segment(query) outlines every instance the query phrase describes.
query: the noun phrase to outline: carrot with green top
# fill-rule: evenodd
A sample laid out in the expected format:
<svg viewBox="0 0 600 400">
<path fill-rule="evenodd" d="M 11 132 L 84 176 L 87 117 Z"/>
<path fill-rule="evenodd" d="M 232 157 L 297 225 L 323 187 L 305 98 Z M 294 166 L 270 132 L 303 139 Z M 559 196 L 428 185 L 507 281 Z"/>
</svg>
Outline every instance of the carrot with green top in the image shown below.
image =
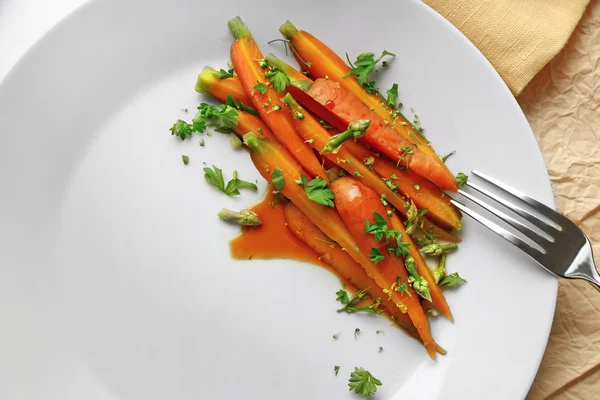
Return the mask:
<svg viewBox="0 0 600 400">
<path fill-rule="evenodd" d="M 461 223 L 461 215 L 450 202 L 450 198 L 443 193 L 439 188 L 426 180 L 399 168 L 391 161 L 383 157 L 378 157 L 371 151 L 352 140 L 345 142 L 345 146 L 358 160 L 353 161 L 351 165 L 359 165 L 364 164 L 369 168 L 369 172 L 364 169 L 358 173 L 368 177 L 371 168 L 382 178 L 386 179 L 391 188 L 397 188 L 398 193 L 402 195 L 399 199 L 394 198 L 395 193 L 388 187 L 384 187 L 384 181 L 374 179 L 368 186 L 389 198 L 391 203 L 401 211 L 406 211 L 402 205 L 406 203 L 406 197 L 411 198 L 419 209 L 428 208 L 427 217 L 439 223 L 441 227 L 451 229 L 460 229 Z M 246 94 L 235 90 L 236 87 L 243 91 L 241 84 L 236 76 L 224 79 L 217 78 L 215 69 L 207 67 L 199 74 L 197 88 L 201 88 L 201 93 L 206 93 L 221 101 L 226 101 L 228 93 L 232 93 L 238 99 L 246 104 L 251 102 L 250 98 L 245 99 Z M 270 130 L 261 119 L 242 110 L 238 110 L 238 125 L 233 127 L 234 132 L 241 138 L 246 132 L 256 132 L 259 137 L 266 137 L 276 140 Z M 300 123 L 298 119 L 293 120 L 293 124 L 305 141 L 310 141 L 316 134 L 322 141 L 329 138 L 329 133 L 311 114 L 304 112 L 306 122 Z M 458 237 L 436 226 L 424 218 L 424 230 L 433 229 L 429 233 L 436 235 L 442 240 L 454 242 L 461 241 Z M 296 71 L 296 75 L 301 73 L 288 65 L 279 60 L 278 67 L 287 72 Z M 331 157 L 327 158 L 335 163 L 347 159 L 351 156 Z M 323 147 L 318 147 L 316 151 L 321 151 Z M 349 173 L 354 173 L 357 169 L 352 169 Z M 348 163 L 342 166 L 349 167 Z"/>
<path fill-rule="evenodd" d="M 405 206 L 408 200 L 399 193 L 396 186 L 388 180 L 383 180 L 365 164 L 364 159 L 356 157 L 351 150 L 356 146 L 355 139 L 363 135 L 368 125 L 363 122 L 362 129 L 348 129 L 332 138 L 326 129 L 311 114 L 306 112 L 289 93 L 283 98 L 284 103 L 289 107 L 296 130 L 314 149 L 343 169 L 349 174 L 356 177 L 372 189 L 381 195 L 384 200 L 389 202 L 405 215 L 409 211 Z M 428 233 L 436 235 L 442 240 L 455 241 L 459 240 L 456 236 L 438 227 L 426 218 L 422 218 L 423 224 L 423 229 L 432 230 Z M 334 153 L 330 151 L 334 149 L 338 150 Z"/>
<path fill-rule="evenodd" d="M 419 333 L 430 356 L 434 355 L 437 346 L 431 334 L 427 317 L 419 301 L 419 295 L 428 298 L 427 284 L 420 287 L 410 282 L 422 283 L 409 278 L 409 274 L 403 263 L 407 262 L 406 266 L 410 269 L 410 256 L 406 248 L 401 246 L 399 241 L 395 249 L 393 243 L 398 237 L 398 232 L 389 230 L 390 223 L 385 208 L 381 203 L 378 194 L 355 179 L 348 177 L 344 177 L 332 182 L 331 189 L 335 195 L 335 205 L 342 219 L 358 244 L 361 253 L 369 254 L 370 259 L 385 282 L 393 283 L 383 288 L 389 296 L 405 308 L 415 327 Z"/>
<path fill-rule="evenodd" d="M 315 154 L 301 139 L 295 131 L 289 114 L 283 110 L 283 104 L 280 100 L 281 96 L 266 75 L 266 61 L 262 63 L 264 57 L 245 24 L 239 16 L 228 21 L 228 26 L 235 39 L 232 44 L 230 52 L 231 61 L 246 93 L 252 97 L 252 103 L 262 119 L 269 127 L 277 139 L 306 170 L 311 177 L 318 176 L 322 179 L 327 180 L 326 174 Z M 285 87 L 279 89 L 284 90 Z"/>
<path fill-rule="evenodd" d="M 402 234 L 402 240 L 409 243 L 408 250 L 415 263 L 416 271 L 427 283 L 430 296 L 430 300 L 439 312 L 448 318 L 449 320 L 453 321 L 453 317 L 448 304 L 433 274 L 419 250 L 411 237 L 407 234 L 403 224 L 395 213 L 391 213 L 390 218 L 391 227 L 396 230 L 400 231 Z"/>
<path fill-rule="evenodd" d="M 375 93 L 367 93 L 346 64 L 337 54 L 322 42 L 308 32 L 298 30 L 291 22 L 287 21 L 280 27 L 280 31 L 289 42 L 293 50 L 292 52 L 302 69 L 315 79 L 324 78 L 340 83 L 346 91 L 350 92 L 360 100 L 367 108 L 371 109 L 384 121 L 388 121 L 392 127 L 410 146 L 414 145 L 418 150 L 431 157 L 446 178 L 439 182 L 446 182 L 441 187 L 448 190 L 457 191 L 453 175 L 438 156 L 427 139 L 420 135 L 419 131 L 399 112 L 385 102 Z"/>
<path fill-rule="evenodd" d="M 320 185 L 314 185 L 310 188 L 310 183 L 305 184 L 306 178 L 306 172 L 296 160 L 288 154 L 283 147 L 271 141 L 261 140 L 253 133 L 249 133 L 243 136 L 244 141 L 249 148 L 252 160 L 259 172 L 267 181 L 272 182 L 272 175 L 277 167 L 282 171 L 282 178 L 285 183 L 281 189 L 282 193 L 296 205 L 320 230 L 346 250 L 353 260 L 360 264 L 368 275 L 373 279 L 380 288 L 388 290 L 396 283 L 395 277 L 384 275 L 370 259 L 368 255 L 369 250 L 365 253 L 352 235 L 335 209 L 321 204 L 309 198 L 309 193 L 314 196 L 316 190 L 327 191 Z M 437 345 L 431 335 L 427 322 L 417 319 L 418 323 L 411 317 L 430 357 L 435 360 Z M 396 291 L 391 290 L 388 294 L 393 302 L 403 311 L 413 308 L 406 306 L 405 301 L 407 297 Z M 329 196 L 328 192 L 321 195 Z"/>
<path fill-rule="evenodd" d="M 409 334 L 418 339 L 418 335 L 409 316 L 401 311 L 388 297 L 386 293 L 369 277 L 361 266 L 357 263 L 337 244 L 328 237 L 315 225 L 292 203 L 287 203 L 284 209 L 284 216 L 287 226 L 296 236 L 310 247 L 329 265 L 338 273 L 340 277 L 352 284 L 358 290 L 366 290 L 373 300 L 380 299 L 381 304 L 389 314 Z"/>
</svg>

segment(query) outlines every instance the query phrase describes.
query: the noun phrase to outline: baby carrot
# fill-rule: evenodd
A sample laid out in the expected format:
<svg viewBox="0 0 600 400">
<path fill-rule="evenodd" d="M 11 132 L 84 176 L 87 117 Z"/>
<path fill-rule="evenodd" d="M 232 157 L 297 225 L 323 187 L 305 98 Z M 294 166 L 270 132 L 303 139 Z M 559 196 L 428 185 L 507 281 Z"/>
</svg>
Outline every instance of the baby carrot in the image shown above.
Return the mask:
<svg viewBox="0 0 600 400">
<path fill-rule="evenodd" d="M 430 356 L 434 357 L 437 346 L 431 334 L 428 321 L 417 294 L 409 283 L 407 271 L 403 264 L 403 259 L 398 257 L 394 254 L 389 254 L 386 242 L 375 240 L 375 235 L 366 232 L 366 221 L 375 225 L 374 213 L 378 213 L 390 226 L 386 211 L 380 201 L 378 194 L 353 178 L 344 177 L 332 182 L 331 187 L 335 195 L 335 204 L 341 217 L 357 242 L 361 252 L 370 255 L 372 260 L 377 263 L 376 268 L 386 281 L 391 283 L 386 289 L 390 295 L 396 294 L 397 298 L 401 299 L 402 303 L 418 331 Z"/>
<path fill-rule="evenodd" d="M 329 237 L 345 249 L 352 258 L 363 267 L 365 271 L 377 284 L 380 288 L 388 290 L 396 283 L 395 277 L 385 275 L 379 269 L 368 257 L 369 248 L 365 254 L 344 223 L 335 209 L 316 203 L 308 198 L 302 186 L 296 184 L 295 180 L 300 178 L 305 172 L 295 159 L 288 154 L 284 148 L 271 141 L 261 140 L 253 133 L 249 133 L 244 136 L 244 141 L 251 151 L 251 157 L 259 172 L 267 181 L 272 182 L 272 174 L 275 168 L 280 168 L 285 182 L 282 193 L 296 205 L 310 220 L 314 224 Z M 412 318 L 428 353 L 433 360 L 436 356 L 437 346 L 431 335 L 426 319 L 417 319 L 418 323 Z M 389 291 L 390 299 L 402 310 L 415 308 L 406 306 L 404 301 L 410 299 L 396 291 Z"/>
<path fill-rule="evenodd" d="M 419 134 L 409 121 L 399 112 L 383 102 L 381 98 L 375 93 L 367 93 L 354 75 L 350 74 L 350 69 L 338 55 L 326 45 L 308 32 L 299 30 L 289 20 L 280 27 L 280 31 L 290 42 L 293 54 L 303 70 L 315 79 L 320 78 L 326 78 L 340 83 L 344 88 L 358 98 L 367 108 L 371 109 L 383 120 L 397 120 L 393 128 L 404 140 L 432 158 L 446 176 L 448 186 L 443 188 L 453 191 L 457 190 L 453 175 L 439 158 L 429 142 Z"/>
<path fill-rule="evenodd" d="M 383 306 L 390 316 L 392 316 L 407 333 L 418 339 L 419 337 L 415 329 L 409 316 L 401 311 L 389 298 L 387 294 L 370 278 L 367 275 L 363 268 L 357 263 L 336 243 L 329 238 L 315 225 L 292 203 L 287 203 L 284 209 L 284 217 L 288 227 L 296 236 L 319 254 L 320 258 L 332 267 L 341 277 L 349 282 L 358 290 L 366 290 L 371 296 L 374 299 L 380 298 Z"/>
<path fill-rule="evenodd" d="M 246 93 L 251 95 L 252 103 L 262 119 L 270 128 L 277 140 L 284 146 L 312 177 L 318 176 L 322 179 L 327 180 L 326 174 L 315 154 L 299 137 L 294 128 L 288 113 L 282 110 L 283 104 L 279 99 L 281 95 L 274 89 L 270 81 L 265 77 L 264 70 L 257 60 L 263 60 L 263 55 L 243 21 L 238 16 L 228 21 L 228 26 L 235 39 L 232 44 L 230 54 L 232 63 Z"/>
<path fill-rule="evenodd" d="M 413 257 L 415 261 L 418 274 L 427 281 L 429 292 L 431 296 L 431 301 L 437 309 L 439 311 L 450 320 L 453 321 L 453 317 L 448 304 L 442 292 L 434 278 L 433 274 L 410 235 L 407 234 L 403 224 L 394 212 L 390 217 L 391 227 L 396 230 L 400 231 L 402 234 L 402 241 L 410 243 L 408 247 L 410 254 Z"/>
<path fill-rule="evenodd" d="M 343 145 L 338 148 L 336 153 L 327 153 L 322 155 L 335 163 L 351 175 L 355 176 L 372 189 L 383 196 L 403 214 L 407 213 L 405 206 L 408 200 L 395 190 L 393 185 L 387 184 L 364 163 L 362 158 L 358 158 L 350 151 L 358 145 L 352 140 L 347 140 Z M 314 116 L 304 110 L 289 93 L 283 99 L 284 103 L 290 107 L 290 111 L 293 119 L 292 120 L 297 131 L 315 150 L 322 152 L 331 138 L 327 130 L 319 123 Z M 427 218 L 423 218 L 423 229 L 433 229 L 429 233 L 437 235 L 441 240 L 458 241 L 458 238 L 452 234 L 442 229 L 431 222 Z"/>
</svg>

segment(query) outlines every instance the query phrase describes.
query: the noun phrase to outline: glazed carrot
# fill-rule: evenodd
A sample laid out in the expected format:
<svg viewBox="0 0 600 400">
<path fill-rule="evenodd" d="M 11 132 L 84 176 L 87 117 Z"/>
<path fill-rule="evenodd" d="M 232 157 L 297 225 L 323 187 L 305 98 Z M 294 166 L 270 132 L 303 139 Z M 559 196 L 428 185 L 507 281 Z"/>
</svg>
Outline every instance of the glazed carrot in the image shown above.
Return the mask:
<svg viewBox="0 0 600 400">
<path fill-rule="evenodd" d="M 335 195 L 335 204 L 342 219 L 354 237 L 362 253 L 369 254 L 376 248 L 385 257 L 377 263 L 376 268 L 379 273 L 384 276 L 387 282 L 398 282 L 394 285 L 387 286 L 389 293 L 396 293 L 401 298 L 414 325 L 417 329 L 429 354 L 435 353 L 436 345 L 431 334 L 427 317 L 420 303 L 419 298 L 412 286 L 408 284 L 408 274 L 402 259 L 388 253 L 385 241 L 378 242 L 373 234 L 365 233 L 365 220 L 375 224 L 374 213 L 378 213 L 390 225 L 386 211 L 380 201 L 378 194 L 355 179 L 348 177 L 344 177 L 332 182 L 331 187 Z M 406 284 L 406 291 L 401 293 L 396 288 L 402 284 Z"/>
<path fill-rule="evenodd" d="M 427 180 L 411 173 L 398 167 L 390 160 L 384 157 L 378 157 L 371 151 L 357 143 L 350 141 L 346 144 L 349 151 L 362 160 L 366 160 L 372 166 L 374 171 L 382 178 L 387 179 L 398 187 L 398 191 L 413 201 L 419 209 L 428 208 L 427 216 L 435 221 L 445 228 L 456 230 L 460 230 L 462 226 L 460 212 L 450 202 L 450 197 L 444 194 L 442 190 Z"/>
<path fill-rule="evenodd" d="M 280 32 L 288 39 L 293 50 L 292 52 L 302 69 L 315 79 L 320 78 L 328 78 L 341 84 L 345 90 L 349 91 L 361 101 L 367 108 L 372 109 L 382 120 L 395 121 L 393 128 L 410 145 L 414 145 L 421 151 L 432 158 L 438 165 L 445 178 L 446 185 L 441 187 L 448 190 L 457 191 L 453 175 L 439 158 L 429 142 L 423 137 L 418 132 L 402 114 L 384 103 L 376 93 L 367 93 L 354 75 L 350 74 L 350 69 L 338 55 L 322 42 L 307 32 L 299 30 L 288 20 L 280 28 Z"/>
<path fill-rule="evenodd" d="M 237 119 L 238 124 L 233 126 L 232 128 L 234 132 L 238 137 L 242 138 L 246 133 L 251 132 L 256 132 L 259 138 L 267 138 L 271 140 L 276 140 L 275 137 L 271 131 L 264 123 L 260 118 L 243 111 L 238 110 L 238 114 Z"/>
<path fill-rule="evenodd" d="M 380 118 L 375 112 L 371 110 L 350 92 L 344 89 L 338 82 L 320 78 L 315 80 L 306 93 L 314 100 L 345 123 L 359 119 L 367 119 L 372 122 L 367 133 L 361 140 L 362 141 L 412 172 L 430 180 L 442 189 L 456 191 L 456 184 L 453 177 L 448 175 L 445 168 L 438 162 L 440 158 L 427 155 L 414 146 L 412 142 L 407 140 L 396 132 L 392 127 L 393 123 L 387 122 Z"/>
<path fill-rule="evenodd" d="M 408 248 L 411 256 L 415 259 L 418 274 L 426 280 L 428 284 L 428 288 L 431 296 L 431 301 L 438 311 L 452 321 L 454 320 L 448 304 L 431 271 L 421 253 L 412 239 L 406 232 L 404 225 L 394 212 L 390 217 L 391 227 L 396 230 L 399 230 L 402 234 L 402 241 L 410 243 Z"/>
<path fill-rule="evenodd" d="M 301 186 L 293 182 L 306 173 L 296 160 L 288 154 L 283 147 L 274 142 L 260 139 L 253 133 L 249 133 L 244 136 L 244 141 L 251 151 L 251 158 L 260 173 L 268 182 L 272 182 L 272 174 L 276 167 L 281 169 L 285 183 L 282 193 L 296 205 L 309 219 L 315 225 L 329 237 L 340 245 L 351 256 L 353 260 L 360 264 L 368 275 L 375 281 L 380 288 L 388 290 L 395 282 L 395 275 L 392 280 L 381 272 L 378 267 L 369 258 L 368 254 L 361 249 L 335 209 L 317 203 L 309 199 Z M 434 359 L 437 346 L 431 335 L 428 325 L 423 325 L 422 321 L 415 325 L 430 357 Z M 391 300 L 403 311 L 406 307 L 405 300 L 406 296 L 402 296 L 398 291 L 390 291 Z"/>
<path fill-rule="evenodd" d="M 324 157 L 335 163 L 351 175 L 355 176 L 359 179 L 366 185 L 381 195 L 382 195 L 403 214 L 407 213 L 405 206 L 407 199 L 397 192 L 391 189 L 388 185 L 363 162 L 363 158 L 356 157 L 349 149 L 353 149 L 358 146 L 352 140 L 348 140 L 334 153 L 324 154 Z M 286 94 L 283 99 L 284 103 L 289 107 L 293 122 L 297 131 L 303 138 L 307 142 L 318 152 L 322 151 L 331 138 L 328 132 L 316 119 L 313 115 L 304 111 L 290 94 Z M 431 233 L 437 235 L 440 239 L 454 242 L 459 240 L 456 236 L 436 226 L 426 218 L 423 218 L 423 229 L 429 229 L 433 226 Z"/>
<path fill-rule="evenodd" d="M 265 58 L 270 66 L 274 66 L 285 73 L 288 77 L 292 78 L 309 83 L 309 85 L 313 81 L 304 74 L 277 57 L 272 54 L 268 54 Z"/>
<path fill-rule="evenodd" d="M 232 63 L 246 93 L 251 95 L 252 103 L 262 119 L 271 130 L 277 139 L 308 172 L 311 177 L 318 176 L 327 181 L 325 172 L 312 150 L 306 145 L 296 133 L 288 113 L 282 110 L 283 106 L 280 100 L 281 95 L 275 90 L 269 81 L 264 75 L 264 71 L 257 61 L 263 59 L 263 55 L 243 21 L 238 16 L 228 21 L 228 26 L 235 39 L 232 44 L 230 54 Z M 261 90 L 253 89 L 258 85 L 262 85 Z"/>
<path fill-rule="evenodd" d="M 358 290 L 366 290 L 371 296 L 374 299 L 380 298 L 382 304 L 385 309 L 399 324 L 404 330 L 412 336 L 418 339 L 419 337 L 415 329 L 409 316 L 401 311 L 389 298 L 387 294 L 370 278 L 367 275 L 363 268 L 357 263 L 338 245 L 329 238 L 302 213 L 293 203 L 287 203 L 284 209 L 284 216 L 287 226 L 296 236 L 319 254 L 320 258 L 332 267 L 343 279 L 348 281 Z"/>
<path fill-rule="evenodd" d="M 222 79 L 217 77 L 218 71 L 208 65 L 199 73 L 195 89 L 198 93 L 207 93 L 219 101 L 225 103 L 229 93 L 234 98 L 239 100 L 246 105 L 252 105 L 252 98 L 246 93 L 238 77 L 236 76 L 229 78 Z"/>
</svg>

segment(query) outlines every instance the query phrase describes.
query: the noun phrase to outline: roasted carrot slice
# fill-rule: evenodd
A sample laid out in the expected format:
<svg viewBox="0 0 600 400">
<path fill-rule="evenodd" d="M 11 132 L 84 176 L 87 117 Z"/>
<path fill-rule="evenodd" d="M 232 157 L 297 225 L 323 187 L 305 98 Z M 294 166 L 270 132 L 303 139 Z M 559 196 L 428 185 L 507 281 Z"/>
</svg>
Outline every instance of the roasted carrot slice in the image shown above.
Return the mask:
<svg viewBox="0 0 600 400">
<path fill-rule="evenodd" d="M 332 182 L 331 187 L 335 195 L 335 205 L 342 219 L 356 240 L 361 253 L 372 254 L 376 248 L 384 258 L 377 262 L 376 268 L 379 273 L 384 276 L 386 281 L 395 283 L 386 288 L 389 293 L 397 293 L 402 300 L 410 317 L 418 331 L 430 356 L 435 354 L 437 346 L 431 335 L 428 321 L 417 294 L 408 282 L 408 274 L 403 264 L 403 259 L 388 254 L 385 242 L 378 242 L 373 235 L 365 232 L 365 220 L 375 225 L 374 213 L 378 213 L 385 219 L 389 227 L 389 220 L 385 209 L 381 203 L 378 194 L 353 178 L 344 177 Z M 401 293 L 397 290 L 401 284 L 405 285 L 405 290 Z"/>
<path fill-rule="evenodd" d="M 306 93 L 314 100 L 345 123 L 360 119 L 370 119 L 371 124 L 367 133 L 361 140 L 362 141 L 412 172 L 431 181 L 444 190 L 456 191 L 456 184 L 453 177 L 448 175 L 437 156 L 433 157 L 422 152 L 411 142 L 400 135 L 392 128 L 393 124 L 380 118 L 375 112 L 371 110 L 350 92 L 344 89 L 339 82 L 320 78 L 315 80 Z"/>
<path fill-rule="evenodd" d="M 366 290 L 374 300 L 380 297 L 382 305 L 385 309 L 404 330 L 412 336 L 418 339 L 419 337 L 410 317 L 399 309 L 373 280 L 369 278 L 363 268 L 350 257 L 338 244 L 334 242 L 328 237 L 315 225 L 292 203 L 287 203 L 284 209 L 284 217 L 288 227 L 296 236 L 310 247 L 345 280 L 349 281 L 357 290 Z"/>
<path fill-rule="evenodd" d="M 410 243 L 408 248 L 411 256 L 413 257 L 416 263 L 417 273 L 427 281 L 429 290 L 431 297 L 431 301 L 438 311 L 452 321 L 454 320 L 448 304 L 431 271 L 421 253 L 412 239 L 406 232 L 404 225 L 400 220 L 396 214 L 392 213 L 390 217 L 391 227 L 402 232 L 402 241 Z"/>
<path fill-rule="evenodd" d="M 442 181 L 447 183 L 441 187 L 448 190 L 457 191 L 453 175 L 439 158 L 429 142 L 423 138 L 407 119 L 399 112 L 384 103 L 375 93 L 369 94 L 359 84 L 355 76 L 350 73 L 350 69 L 338 55 L 322 42 L 306 31 L 299 31 L 289 20 L 280 27 L 280 31 L 290 42 L 293 47 L 293 54 L 303 70 L 307 72 L 313 79 L 322 78 L 327 78 L 340 83 L 344 89 L 350 92 L 369 108 L 373 110 L 382 120 L 386 120 L 391 123 L 395 122 L 393 129 L 410 145 L 414 145 L 425 154 L 430 156 L 439 166 L 440 172 L 446 175 Z"/>
<path fill-rule="evenodd" d="M 263 55 L 243 21 L 238 16 L 228 21 L 228 26 L 235 39 L 232 44 L 230 54 L 232 63 L 246 93 L 251 95 L 252 103 L 262 119 L 270 128 L 276 138 L 293 156 L 312 177 L 318 176 L 327 181 L 326 174 L 314 153 L 301 139 L 296 132 L 288 113 L 282 110 L 283 104 L 280 100 L 281 95 L 273 87 L 270 82 L 264 75 L 264 70 L 256 60 L 263 60 Z M 260 90 L 254 89 L 258 85 L 262 85 Z"/>
<path fill-rule="evenodd" d="M 273 141 L 261 140 L 253 133 L 249 133 L 244 136 L 244 141 L 251 151 L 251 158 L 260 173 L 268 182 L 272 183 L 272 173 L 277 168 L 281 169 L 285 183 L 282 193 L 296 205 L 310 220 L 314 224 L 329 237 L 336 242 L 358 263 L 363 267 L 365 271 L 377 284 L 380 288 L 388 290 L 395 282 L 395 275 L 391 281 L 389 276 L 383 274 L 375 264 L 369 259 L 368 254 L 361 250 L 357 242 L 344 223 L 335 209 L 317 203 L 309 199 L 301 186 L 293 182 L 306 172 L 290 154 L 282 147 Z M 421 319 L 415 325 L 430 357 L 435 359 L 437 346 L 431 335 L 425 318 L 425 325 Z M 390 291 L 391 300 L 402 310 L 410 308 L 405 305 L 405 297 L 396 291 Z"/>
<path fill-rule="evenodd" d="M 357 158 L 350 149 L 357 147 L 353 140 L 348 140 L 333 153 L 324 154 L 324 157 L 335 163 L 351 175 L 356 177 L 373 190 L 382 195 L 404 215 L 408 212 L 405 206 L 408 200 L 396 191 L 392 190 L 393 186 L 386 183 L 363 162 L 363 158 Z M 322 152 L 331 137 L 328 132 L 316 119 L 313 115 L 304 111 L 289 93 L 282 100 L 289 106 L 295 128 L 305 141 L 311 145 L 317 152 Z M 429 233 L 437 235 L 440 239 L 454 242 L 459 240 L 456 236 L 440 228 L 426 218 L 423 218 L 423 229 L 432 229 Z"/>
</svg>

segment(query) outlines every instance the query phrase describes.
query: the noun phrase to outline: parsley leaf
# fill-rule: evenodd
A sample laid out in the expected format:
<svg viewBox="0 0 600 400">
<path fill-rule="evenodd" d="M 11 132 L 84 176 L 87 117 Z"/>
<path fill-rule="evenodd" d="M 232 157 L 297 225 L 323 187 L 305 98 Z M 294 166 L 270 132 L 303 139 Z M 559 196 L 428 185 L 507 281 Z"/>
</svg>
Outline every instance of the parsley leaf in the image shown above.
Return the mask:
<svg viewBox="0 0 600 400">
<path fill-rule="evenodd" d="M 233 108 L 225 104 L 219 109 L 218 107 L 204 103 L 197 107 L 199 111 L 194 119 L 203 119 L 212 125 L 218 126 L 220 123 L 225 126 L 230 128 L 237 125 L 237 120 L 236 118 L 238 115 L 237 111 Z"/>
<path fill-rule="evenodd" d="M 267 91 L 268 89 L 263 83 L 259 82 L 257 82 L 257 86 L 256 84 L 253 89 L 259 92 L 264 95 Z"/>
<path fill-rule="evenodd" d="M 229 181 L 226 186 L 223 175 L 222 170 L 213 165 L 213 169 L 205 167 L 204 170 L 205 174 L 204 176 L 207 182 L 229 196 L 240 195 L 239 189 L 248 189 L 257 190 L 257 186 L 253 183 L 238 179 L 238 174 L 235 170 L 233 174 L 233 179 Z"/>
<path fill-rule="evenodd" d="M 224 192 L 225 188 L 224 180 L 222 170 L 217 167 L 213 165 L 213 169 L 206 167 L 203 169 L 205 173 L 204 176 L 207 182 L 221 191 Z"/>
<path fill-rule="evenodd" d="M 467 175 L 461 172 L 459 172 L 456 177 L 455 180 L 457 184 L 461 187 L 465 185 L 467 183 L 468 177 Z"/>
<path fill-rule="evenodd" d="M 285 182 L 282 169 L 276 167 L 272 175 L 272 184 L 276 189 L 278 192 L 282 192 L 285 186 Z"/>
<path fill-rule="evenodd" d="M 185 155 L 182 155 L 182 160 L 184 164 L 184 165 L 188 165 L 189 161 L 189 156 Z"/>
<path fill-rule="evenodd" d="M 348 386 L 350 391 L 354 390 L 359 395 L 364 398 L 368 397 L 377 392 L 377 386 L 381 386 L 382 382 L 374 377 L 371 373 L 363 368 L 355 367 L 355 370 L 351 374 L 349 380 Z"/>
<path fill-rule="evenodd" d="M 375 86 L 375 81 L 368 81 L 368 74 L 374 69 L 376 65 L 383 57 L 388 56 L 396 57 L 394 54 L 384 50 L 379 58 L 375 59 L 374 53 L 363 53 L 358 56 L 354 64 L 349 61 L 351 67 L 349 74 L 352 74 L 356 76 L 359 84 L 362 85 L 367 93 L 374 93 L 378 90 Z M 344 78 L 348 76 L 347 74 Z"/>
<path fill-rule="evenodd" d="M 369 254 L 370 260 L 375 264 L 376 264 L 384 260 L 385 258 L 381 253 L 380 249 L 375 247 L 373 248 L 372 248 Z"/>
<path fill-rule="evenodd" d="M 181 140 L 185 140 L 186 138 L 191 137 L 193 132 L 194 132 L 194 129 L 192 125 L 180 119 L 178 119 L 176 123 L 170 128 L 171 134 L 177 136 L 181 138 Z"/>
<path fill-rule="evenodd" d="M 232 78 L 233 76 L 234 69 L 232 68 L 228 70 L 227 71 L 221 68 L 219 71 L 214 74 L 216 78 L 223 79 Z"/>
<path fill-rule="evenodd" d="M 234 98 L 229 92 L 227 95 L 226 101 L 226 105 L 235 108 L 239 110 L 244 111 L 255 116 L 258 116 L 258 112 L 253 108 L 245 104 L 240 100 L 236 98 Z"/>
<path fill-rule="evenodd" d="M 390 89 L 386 91 L 387 95 L 386 105 L 390 105 L 394 108 L 396 108 L 398 96 L 398 84 L 394 83 Z"/>
<path fill-rule="evenodd" d="M 439 284 L 440 286 L 451 287 L 455 286 L 459 284 L 466 283 L 467 281 L 461 277 L 460 277 L 458 273 L 454 273 L 444 277 L 440 282 Z"/>
<path fill-rule="evenodd" d="M 338 301 L 345 306 L 337 310 L 337 312 L 344 312 L 348 313 L 365 312 L 379 315 L 383 314 L 381 310 L 379 310 L 379 306 L 381 302 L 381 299 L 376 299 L 371 303 L 365 306 L 360 307 L 356 307 L 356 305 L 366 299 L 370 298 L 370 296 L 365 289 L 359 291 L 351 298 L 349 298 L 347 292 L 343 289 L 341 289 L 336 292 L 336 301 Z"/>
<path fill-rule="evenodd" d="M 272 84 L 274 89 L 279 93 L 281 93 L 285 90 L 287 86 L 291 84 L 290 80 L 287 74 L 277 69 L 271 68 L 271 71 L 265 73 L 265 77 L 270 80 Z"/>
<path fill-rule="evenodd" d="M 340 366 L 336 365 L 335 364 L 334 369 L 335 376 L 337 376 L 339 372 L 340 368 Z"/>
<path fill-rule="evenodd" d="M 394 254 L 398 257 L 407 256 L 409 253 L 408 247 L 410 243 L 401 241 L 402 233 L 398 230 L 389 230 L 385 219 L 378 213 L 374 211 L 373 216 L 375 223 L 371 224 L 370 220 L 365 220 L 364 227 L 365 225 L 364 232 L 370 234 L 374 235 L 375 240 L 379 242 L 385 238 L 385 243 L 388 250 L 388 254 Z M 373 248 L 370 253 L 371 259 L 375 264 L 385 259 L 377 248 Z"/>
<path fill-rule="evenodd" d="M 317 203 L 325 205 L 333 208 L 334 206 L 333 200 L 335 196 L 332 190 L 327 187 L 327 182 L 319 177 L 317 177 L 308 182 L 306 177 L 302 174 L 299 180 L 294 181 L 298 184 L 303 187 L 306 194 L 309 199 Z"/>
</svg>

